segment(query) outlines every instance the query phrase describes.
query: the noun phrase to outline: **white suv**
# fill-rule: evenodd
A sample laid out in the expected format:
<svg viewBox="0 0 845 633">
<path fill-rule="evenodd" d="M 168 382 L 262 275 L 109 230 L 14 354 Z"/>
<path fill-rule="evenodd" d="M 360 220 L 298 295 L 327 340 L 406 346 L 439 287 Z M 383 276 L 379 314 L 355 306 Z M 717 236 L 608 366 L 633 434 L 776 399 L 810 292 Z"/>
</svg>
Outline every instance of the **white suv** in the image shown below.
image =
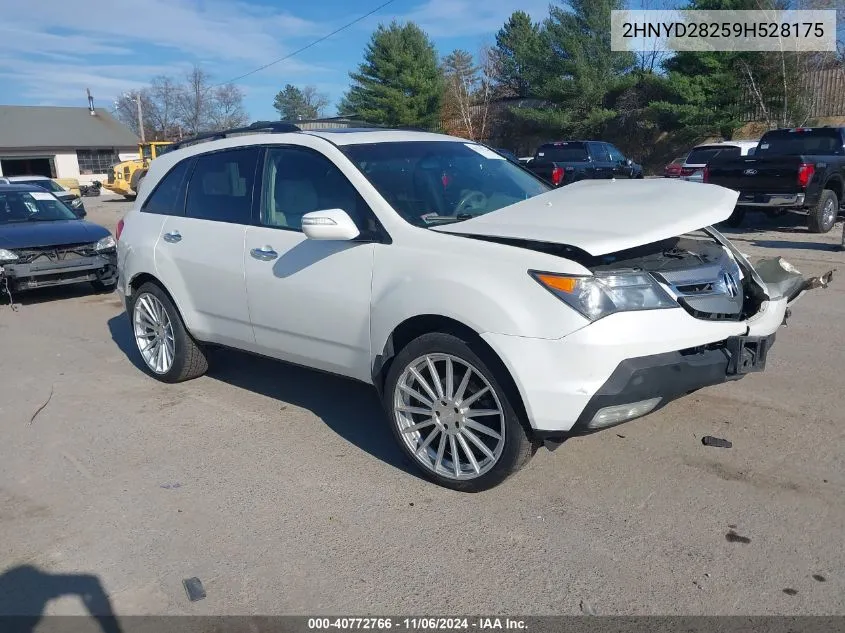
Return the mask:
<svg viewBox="0 0 845 633">
<path fill-rule="evenodd" d="M 382 397 L 392 431 L 402 449 L 434 482 L 472 492 L 494 486 L 526 463 L 540 444 L 555 448 L 566 436 L 593 431 L 644 415 L 689 392 L 760 370 L 790 301 L 819 279 L 807 281 L 779 260 L 765 262 L 759 273 L 711 226 L 732 212 L 738 194 L 725 188 L 663 180 L 585 181 L 555 190 L 486 146 L 439 134 L 375 129 L 302 132 L 285 123 L 195 141 L 153 161 L 139 197 L 118 228 L 119 284 L 141 356 L 150 374 L 167 383 L 195 378 L 207 371 L 206 344 L 227 346 L 347 376 L 374 385 Z"/>
</svg>

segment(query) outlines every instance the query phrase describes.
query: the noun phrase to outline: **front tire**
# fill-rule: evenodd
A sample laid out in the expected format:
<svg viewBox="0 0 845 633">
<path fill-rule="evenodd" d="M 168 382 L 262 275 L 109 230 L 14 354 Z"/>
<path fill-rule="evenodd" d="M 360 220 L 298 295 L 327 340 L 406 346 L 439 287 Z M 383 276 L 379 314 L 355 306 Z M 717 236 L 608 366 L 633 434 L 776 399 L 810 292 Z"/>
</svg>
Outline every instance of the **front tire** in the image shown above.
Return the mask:
<svg viewBox="0 0 845 633">
<path fill-rule="evenodd" d="M 811 233 L 826 233 L 830 231 L 836 223 L 839 207 L 839 200 L 835 192 L 831 190 L 824 189 L 816 205 L 808 212 L 808 227 Z"/>
<path fill-rule="evenodd" d="M 208 369 L 207 357 L 203 348 L 186 330 L 180 314 L 167 294 L 156 284 L 146 283 L 133 295 L 129 312 L 132 324 L 133 336 L 147 372 L 156 379 L 169 384 L 189 380 L 203 375 Z"/>
<path fill-rule="evenodd" d="M 449 334 L 429 333 L 414 339 L 396 355 L 388 371 L 383 397 L 383 402 L 394 436 L 402 450 L 429 479 L 442 486 L 465 492 L 478 492 L 494 487 L 525 465 L 537 450 L 517 412 L 514 400 L 517 396 L 504 386 L 510 381 L 487 350 Z"/>
</svg>

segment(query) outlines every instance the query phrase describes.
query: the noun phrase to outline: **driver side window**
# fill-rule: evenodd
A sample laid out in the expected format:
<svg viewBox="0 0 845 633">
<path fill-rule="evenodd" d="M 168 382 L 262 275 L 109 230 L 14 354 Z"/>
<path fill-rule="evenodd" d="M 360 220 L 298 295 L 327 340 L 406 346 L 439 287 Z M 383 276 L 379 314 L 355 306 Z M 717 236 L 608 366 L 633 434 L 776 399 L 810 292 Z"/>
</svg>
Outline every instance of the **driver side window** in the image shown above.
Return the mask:
<svg viewBox="0 0 845 633">
<path fill-rule="evenodd" d="M 611 161 L 614 162 L 621 163 L 625 161 L 625 156 L 614 146 L 608 143 L 606 146 L 610 155 Z"/>
<path fill-rule="evenodd" d="M 314 211 L 341 208 L 350 216 L 362 232 L 366 229 L 368 215 L 366 204 L 354 187 L 336 166 L 328 159 L 314 150 L 291 147 L 274 147 L 268 149 L 264 167 L 263 190 L 260 219 L 260 225 L 298 231 L 302 231 L 302 215 Z"/>
</svg>

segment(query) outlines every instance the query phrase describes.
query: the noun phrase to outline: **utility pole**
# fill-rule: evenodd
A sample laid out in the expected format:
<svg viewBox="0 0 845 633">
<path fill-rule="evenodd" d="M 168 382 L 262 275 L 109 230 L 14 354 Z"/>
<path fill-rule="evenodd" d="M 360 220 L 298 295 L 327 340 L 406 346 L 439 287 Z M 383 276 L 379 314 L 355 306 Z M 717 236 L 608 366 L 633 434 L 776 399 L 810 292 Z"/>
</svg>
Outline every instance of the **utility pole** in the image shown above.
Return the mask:
<svg viewBox="0 0 845 633">
<path fill-rule="evenodd" d="M 139 132 L 141 143 L 144 144 L 145 142 L 145 136 L 143 120 L 142 111 L 141 98 L 141 94 L 140 90 L 136 92 L 137 117 L 138 117 Z"/>
</svg>

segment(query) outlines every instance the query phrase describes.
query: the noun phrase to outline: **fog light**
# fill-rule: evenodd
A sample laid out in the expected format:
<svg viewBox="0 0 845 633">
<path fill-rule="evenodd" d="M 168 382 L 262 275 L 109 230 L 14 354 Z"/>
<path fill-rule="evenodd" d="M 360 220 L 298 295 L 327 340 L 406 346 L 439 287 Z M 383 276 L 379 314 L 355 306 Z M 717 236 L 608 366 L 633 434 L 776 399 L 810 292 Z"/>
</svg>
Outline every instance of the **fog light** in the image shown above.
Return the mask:
<svg viewBox="0 0 845 633">
<path fill-rule="evenodd" d="M 591 429 L 598 429 L 645 415 L 653 410 L 660 402 L 662 398 L 659 397 L 632 403 L 611 406 L 600 409 L 586 426 Z"/>
</svg>

